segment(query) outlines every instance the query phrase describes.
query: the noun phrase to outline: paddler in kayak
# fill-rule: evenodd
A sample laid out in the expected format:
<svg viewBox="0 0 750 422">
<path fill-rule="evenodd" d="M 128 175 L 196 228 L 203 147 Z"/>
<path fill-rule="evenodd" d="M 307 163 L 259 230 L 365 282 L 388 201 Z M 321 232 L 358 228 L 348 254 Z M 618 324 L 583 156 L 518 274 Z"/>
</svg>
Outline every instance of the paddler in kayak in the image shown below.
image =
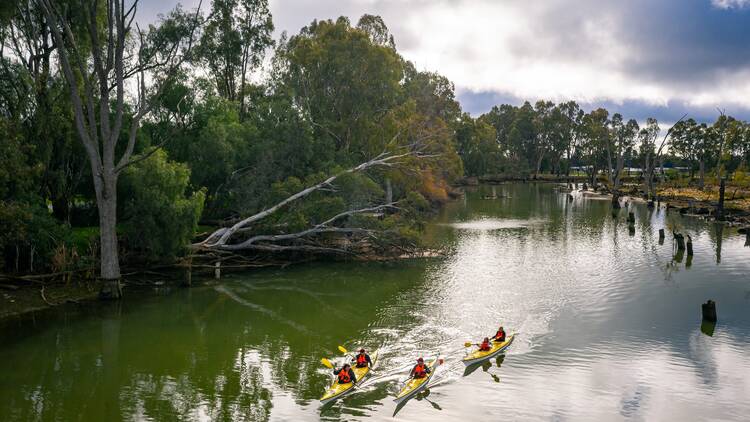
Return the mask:
<svg viewBox="0 0 750 422">
<path fill-rule="evenodd" d="M 495 335 L 492 339 L 497 342 L 504 342 L 506 339 L 506 334 L 503 327 L 501 325 Z"/>
<path fill-rule="evenodd" d="M 413 368 L 410 373 L 410 377 L 417 379 L 424 378 L 431 372 L 430 368 L 424 363 L 424 359 L 421 357 L 417 359 L 417 364 Z"/>
<path fill-rule="evenodd" d="M 369 355 L 364 348 L 363 348 L 359 350 L 359 354 L 351 361 L 356 363 L 356 367 L 358 368 L 362 368 L 370 366 L 371 368 L 372 364 L 372 361 Z"/>
<path fill-rule="evenodd" d="M 479 350 L 482 351 L 489 351 L 491 348 L 490 339 L 486 337 L 485 337 L 481 344 L 479 346 Z"/>
<path fill-rule="evenodd" d="M 349 364 L 344 364 L 342 368 L 334 371 L 333 373 L 337 376 L 338 382 L 340 384 L 356 383 L 356 377 L 353 370 Z"/>
</svg>

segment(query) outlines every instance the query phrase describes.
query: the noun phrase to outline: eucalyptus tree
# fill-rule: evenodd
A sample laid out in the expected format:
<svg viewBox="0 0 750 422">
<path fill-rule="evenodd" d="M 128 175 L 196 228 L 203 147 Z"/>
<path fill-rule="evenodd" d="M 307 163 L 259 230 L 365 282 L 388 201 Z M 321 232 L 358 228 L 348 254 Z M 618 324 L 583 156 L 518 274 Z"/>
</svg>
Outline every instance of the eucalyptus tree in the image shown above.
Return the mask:
<svg viewBox="0 0 750 422">
<path fill-rule="evenodd" d="M 188 14 L 177 8 L 164 19 L 158 27 L 152 25 L 148 31 L 133 27 L 138 7 L 138 0 L 129 4 L 124 0 L 82 0 L 65 4 L 52 0 L 34 0 L 43 12 L 45 26 L 54 40 L 59 67 L 67 83 L 77 134 L 85 150 L 91 169 L 99 216 L 101 277 L 104 281 L 101 290 L 102 297 L 120 298 L 121 294 L 119 254 L 116 229 L 117 223 L 117 187 L 119 174 L 132 164 L 153 154 L 157 148 L 134 157 L 140 126 L 190 53 L 199 23 L 199 12 Z M 72 30 L 76 24 L 83 25 L 89 45 L 84 47 L 79 34 Z M 125 101 L 131 87 L 136 94 L 135 105 Z M 81 20 L 74 20 L 73 9 L 80 14 Z"/>
<path fill-rule="evenodd" d="M 538 101 L 535 105 L 535 115 L 533 120 L 535 128 L 535 136 L 533 144 L 533 153 L 535 168 L 535 176 L 538 176 L 541 170 L 542 162 L 546 155 L 553 147 L 553 141 L 556 137 L 555 128 L 556 123 L 554 114 L 555 104 L 550 101 Z"/>
<path fill-rule="evenodd" d="M 54 55 L 57 47 L 46 25 L 44 15 L 40 7 L 33 1 L 9 2 L 0 9 L 0 114 L 5 114 L 21 128 L 24 139 L 34 148 L 29 160 L 42 169 L 35 181 L 38 188 L 35 194 L 41 199 L 49 199 L 55 216 L 61 221 L 68 222 L 71 202 L 84 176 L 86 166 L 85 155 L 75 138 L 70 101 L 65 98 L 66 86 L 54 63 Z M 79 35 L 85 30 L 79 25 L 75 25 L 70 29 Z M 80 11 L 69 11 L 77 21 L 80 17 Z"/>
<path fill-rule="evenodd" d="M 599 108 L 584 115 L 581 121 L 581 131 L 582 141 L 580 146 L 581 156 L 585 164 L 586 171 L 589 177 L 592 187 L 596 186 L 598 173 L 606 164 L 610 170 L 609 174 L 611 174 L 611 158 L 609 154 L 609 138 L 610 134 L 608 128 L 609 121 L 607 109 Z"/>
<path fill-rule="evenodd" d="M 632 118 L 624 124 L 622 116 L 618 113 L 615 113 L 610 121 L 611 129 L 610 137 L 612 146 L 612 151 L 615 155 L 615 165 L 611 179 L 613 182 L 613 189 L 618 190 L 621 185 L 621 177 L 626 157 L 632 154 L 633 149 L 635 145 L 635 139 L 639 131 L 639 124 Z"/>
<path fill-rule="evenodd" d="M 653 118 L 647 118 L 645 126 L 639 131 L 638 136 L 639 152 L 643 160 L 642 173 L 644 184 L 644 189 L 650 196 L 653 176 L 653 169 L 655 164 L 656 142 L 658 136 L 661 130 L 657 120 Z"/>
<path fill-rule="evenodd" d="M 218 93 L 222 98 L 239 102 L 239 116 L 242 121 L 246 113 L 246 99 L 249 79 L 252 73 L 260 67 L 266 52 L 273 44 L 272 34 L 274 27 L 268 5 L 268 0 L 213 0 L 211 12 L 201 36 L 196 55 L 199 62 L 206 65 Z"/>
</svg>

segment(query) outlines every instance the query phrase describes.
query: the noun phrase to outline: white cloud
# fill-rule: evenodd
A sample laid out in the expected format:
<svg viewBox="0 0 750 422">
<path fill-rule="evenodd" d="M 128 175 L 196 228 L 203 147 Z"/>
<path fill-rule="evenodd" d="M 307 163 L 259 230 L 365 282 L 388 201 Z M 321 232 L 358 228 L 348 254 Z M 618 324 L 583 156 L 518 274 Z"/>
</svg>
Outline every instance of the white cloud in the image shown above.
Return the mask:
<svg viewBox="0 0 750 422">
<path fill-rule="evenodd" d="M 582 102 L 642 102 L 652 106 L 675 105 L 712 107 L 737 106 L 750 109 L 750 79 L 744 47 L 738 47 L 738 38 L 748 33 L 734 29 L 723 32 L 722 23 L 703 18 L 702 13 L 712 8 L 735 9 L 750 6 L 750 0 L 706 0 L 688 7 L 680 0 L 653 3 L 649 0 L 546 0 L 542 2 L 522 0 L 324 0 L 269 0 L 278 36 L 283 30 L 293 35 L 314 19 L 334 19 L 341 15 L 348 16 L 354 25 L 363 13 L 381 15 L 394 35 L 399 52 L 419 68 L 439 72 L 453 81 L 460 92 L 489 92 L 526 99 L 576 100 Z M 197 0 L 182 0 L 188 7 L 196 5 Z M 161 12 L 170 8 L 160 3 Z M 691 10 L 693 14 L 679 15 Z"/>
<path fill-rule="evenodd" d="M 746 7 L 750 5 L 750 0 L 711 0 L 711 4 L 715 7 L 722 9 L 742 8 Z"/>
</svg>

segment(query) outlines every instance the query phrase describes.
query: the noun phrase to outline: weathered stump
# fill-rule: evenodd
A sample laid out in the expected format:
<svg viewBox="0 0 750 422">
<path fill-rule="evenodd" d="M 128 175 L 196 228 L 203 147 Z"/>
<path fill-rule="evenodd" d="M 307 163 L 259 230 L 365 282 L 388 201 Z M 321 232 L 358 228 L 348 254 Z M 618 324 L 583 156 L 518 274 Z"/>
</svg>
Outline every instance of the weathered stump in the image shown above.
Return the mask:
<svg viewBox="0 0 750 422">
<path fill-rule="evenodd" d="M 584 182 L 582 186 L 582 190 L 585 191 L 589 190 L 588 189 L 588 186 L 586 182 Z"/>
<path fill-rule="evenodd" d="M 665 236 L 665 232 L 663 228 L 659 229 L 659 238 L 660 240 L 664 240 Z"/>
<path fill-rule="evenodd" d="M 674 239 L 676 243 L 678 252 L 679 251 L 684 251 L 686 248 L 685 244 L 684 237 L 682 234 L 678 233 L 673 233 Z"/>
<path fill-rule="evenodd" d="M 692 240 L 690 235 L 687 235 L 687 242 L 686 244 L 687 248 L 687 252 L 688 256 L 692 256 L 693 254 L 693 245 Z"/>
<path fill-rule="evenodd" d="M 647 204 L 647 208 L 652 209 L 653 209 L 655 205 L 653 200 L 649 200 Z"/>
<path fill-rule="evenodd" d="M 724 221 L 724 211 L 725 189 L 725 178 L 722 178 L 720 182 L 719 200 L 716 211 L 716 217 L 715 217 L 717 221 Z"/>
<path fill-rule="evenodd" d="M 702 304 L 702 316 L 703 320 L 716 323 L 717 321 L 716 303 L 712 300 L 708 300 L 706 303 Z"/>
<path fill-rule="evenodd" d="M 632 224 L 636 223 L 635 222 L 635 217 L 633 212 L 629 212 L 628 217 L 628 222 Z"/>
</svg>

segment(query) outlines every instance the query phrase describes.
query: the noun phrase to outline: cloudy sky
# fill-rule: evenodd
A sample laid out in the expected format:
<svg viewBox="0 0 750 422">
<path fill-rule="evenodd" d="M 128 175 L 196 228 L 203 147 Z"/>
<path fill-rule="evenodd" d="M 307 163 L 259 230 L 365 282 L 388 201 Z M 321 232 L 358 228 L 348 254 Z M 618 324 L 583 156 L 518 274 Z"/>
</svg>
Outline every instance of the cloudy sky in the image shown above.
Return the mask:
<svg viewBox="0 0 750 422">
<path fill-rule="evenodd" d="M 355 23 L 364 12 L 382 16 L 395 38 L 398 51 L 421 69 L 440 72 L 454 82 L 463 108 L 477 116 L 499 103 L 521 104 L 524 100 L 550 99 L 555 101 L 576 100 L 586 108 L 602 106 L 640 120 L 653 115 L 663 122 L 674 121 L 684 113 L 701 120 L 714 120 L 719 107 L 740 118 L 750 119 L 750 0 L 372 0 L 269 0 L 278 35 L 283 31 L 293 34 L 314 19 L 326 19 L 346 15 Z M 177 2 L 171 0 L 160 2 L 147 1 L 141 11 L 143 17 L 166 11 Z M 183 0 L 186 7 L 196 5 L 198 0 Z"/>
</svg>

